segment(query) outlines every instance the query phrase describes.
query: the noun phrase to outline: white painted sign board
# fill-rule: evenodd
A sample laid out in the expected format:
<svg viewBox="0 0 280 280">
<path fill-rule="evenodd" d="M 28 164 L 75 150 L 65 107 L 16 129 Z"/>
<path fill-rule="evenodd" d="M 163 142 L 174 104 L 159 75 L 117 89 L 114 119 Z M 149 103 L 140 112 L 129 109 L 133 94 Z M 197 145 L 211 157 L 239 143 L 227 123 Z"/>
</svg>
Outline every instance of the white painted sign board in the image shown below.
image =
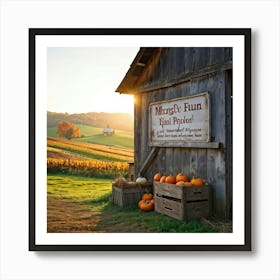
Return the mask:
<svg viewBox="0 0 280 280">
<path fill-rule="evenodd" d="M 167 100 L 150 104 L 149 113 L 149 119 L 150 125 L 149 129 L 150 137 L 150 146 L 161 146 L 169 142 L 171 147 L 173 142 L 210 142 L 210 114 L 209 93 L 202 93 L 200 94 L 175 99 Z"/>
</svg>

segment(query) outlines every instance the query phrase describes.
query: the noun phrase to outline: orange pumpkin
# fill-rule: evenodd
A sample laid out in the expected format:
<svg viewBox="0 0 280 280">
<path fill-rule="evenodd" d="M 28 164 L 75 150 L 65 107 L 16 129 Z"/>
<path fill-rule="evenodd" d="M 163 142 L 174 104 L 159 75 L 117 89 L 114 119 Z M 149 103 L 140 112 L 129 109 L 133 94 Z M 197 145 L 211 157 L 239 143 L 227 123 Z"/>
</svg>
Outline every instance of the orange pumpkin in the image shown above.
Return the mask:
<svg viewBox="0 0 280 280">
<path fill-rule="evenodd" d="M 188 181 L 183 184 L 188 187 L 192 186 L 194 185 L 190 182 Z"/>
<path fill-rule="evenodd" d="M 188 180 L 188 176 L 182 172 L 180 174 L 179 172 L 176 176 L 176 182 L 182 181 L 186 182 Z"/>
<path fill-rule="evenodd" d="M 149 201 L 154 204 L 154 199 L 153 199 L 151 200 Z"/>
<path fill-rule="evenodd" d="M 140 200 L 138 203 L 138 208 L 141 209 L 141 204 L 144 203 L 145 200 Z"/>
<path fill-rule="evenodd" d="M 171 175 L 170 175 L 166 177 L 165 183 L 174 184 L 176 184 L 176 177 Z"/>
<path fill-rule="evenodd" d="M 142 195 L 142 200 L 152 200 L 153 198 L 153 194 L 149 193 L 146 193 Z"/>
<path fill-rule="evenodd" d="M 202 186 L 203 184 L 203 180 L 200 178 L 192 178 L 191 183 L 193 184 L 191 185 L 198 186 Z"/>
<path fill-rule="evenodd" d="M 165 181 L 167 177 L 167 175 L 166 177 L 165 175 L 160 178 L 160 183 L 165 183 Z"/>
<path fill-rule="evenodd" d="M 160 180 L 163 175 L 162 173 L 156 173 L 154 176 L 154 181 L 160 181 Z"/>
<path fill-rule="evenodd" d="M 151 202 L 151 200 L 143 200 L 145 201 L 140 204 L 140 209 L 145 212 L 148 211 L 152 211 L 154 208 L 154 204 L 155 203 Z"/>
<path fill-rule="evenodd" d="M 184 186 L 185 184 L 185 182 L 183 181 L 179 181 L 175 184 L 178 186 Z"/>
</svg>

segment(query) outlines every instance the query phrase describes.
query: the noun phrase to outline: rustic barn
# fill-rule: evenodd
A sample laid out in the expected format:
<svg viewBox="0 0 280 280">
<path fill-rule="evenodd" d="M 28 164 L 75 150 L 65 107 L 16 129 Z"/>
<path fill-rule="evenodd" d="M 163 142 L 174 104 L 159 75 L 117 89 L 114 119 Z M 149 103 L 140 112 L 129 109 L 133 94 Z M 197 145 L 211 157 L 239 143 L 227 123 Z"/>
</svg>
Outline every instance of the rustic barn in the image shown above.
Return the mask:
<svg viewBox="0 0 280 280">
<path fill-rule="evenodd" d="M 103 129 L 103 135 L 106 136 L 111 136 L 115 134 L 115 130 L 114 129 L 109 127 L 108 125 L 107 127 Z"/>
<path fill-rule="evenodd" d="M 150 48 L 142 47 L 139 51 L 116 91 L 123 94 L 133 94 L 135 99 L 134 118 L 135 140 L 135 155 L 134 162 L 135 174 L 144 176 L 151 181 L 155 173 L 160 172 L 167 174 L 176 174 L 182 171 L 191 176 L 200 176 L 210 184 L 213 190 L 213 215 L 226 219 L 231 219 L 232 211 L 232 48 L 226 47 L 192 47 Z"/>
</svg>

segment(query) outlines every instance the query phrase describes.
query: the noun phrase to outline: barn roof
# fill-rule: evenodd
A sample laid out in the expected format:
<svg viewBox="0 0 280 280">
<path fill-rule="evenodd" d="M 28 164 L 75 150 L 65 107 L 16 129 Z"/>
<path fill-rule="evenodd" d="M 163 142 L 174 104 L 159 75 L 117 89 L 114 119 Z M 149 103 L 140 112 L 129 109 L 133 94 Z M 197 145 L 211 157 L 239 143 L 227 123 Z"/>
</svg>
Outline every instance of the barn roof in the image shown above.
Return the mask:
<svg viewBox="0 0 280 280">
<path fill-rule="evenodd" d="M 115 130 L 112 128 L 105 128 L 104 127 L 103 132 L 113 132 Z"/>
<path fill-rule="evenodd" d="M 116 92 L 127 94 L 133 94 L 134 85 L 135 85 L 138 79 L 141 75 L 150 59 L 158 48 L 150 47 L 141 47 L 139 51 L 133 61 L 131 65 L 125 76 L 116 90 Z"/>
</svg>

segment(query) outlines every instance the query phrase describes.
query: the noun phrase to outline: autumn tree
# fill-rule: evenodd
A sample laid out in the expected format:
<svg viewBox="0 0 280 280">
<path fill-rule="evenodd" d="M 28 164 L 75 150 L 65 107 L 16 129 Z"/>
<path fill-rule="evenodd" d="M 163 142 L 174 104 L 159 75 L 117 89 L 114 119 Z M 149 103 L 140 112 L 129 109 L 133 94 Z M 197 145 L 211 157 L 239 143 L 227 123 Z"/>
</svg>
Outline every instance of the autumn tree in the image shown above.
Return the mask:
<svg viewBox="0 0 280 280">
<path fill-rule="evenodd" d="M 64 137 L 68 139 L 69 140 L 73 138 L 77 138 L 82 136 L 81 135 L 80 129 L 73 124 L 66 121 L 62 121 L 64 122 L 59 122 L 57 123 L 57 127 L 56 134 L 60 136 L 60 137 Z"/>
</svg>

